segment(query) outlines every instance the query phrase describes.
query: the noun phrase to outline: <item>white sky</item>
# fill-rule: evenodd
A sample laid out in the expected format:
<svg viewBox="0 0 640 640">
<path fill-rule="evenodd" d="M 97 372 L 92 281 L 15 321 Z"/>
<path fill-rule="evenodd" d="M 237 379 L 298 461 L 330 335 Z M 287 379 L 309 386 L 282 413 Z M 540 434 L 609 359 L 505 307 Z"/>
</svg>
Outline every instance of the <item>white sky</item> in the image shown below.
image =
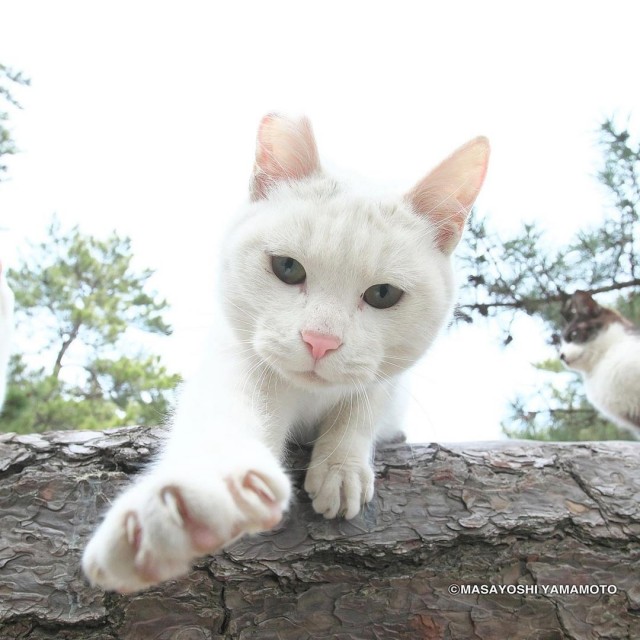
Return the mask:
<svg viewBox="0 0 640 640">
<path fill-rule="evenodd" d="M 107 2 L 2 0 L 0 4 L 0 61 L 30 76 L 33 86 L 16 92 L 25 108 L 12 114 L 11 126 L 22 153 L 10 160 L 10 181 L 0 184 L 0 235 L 0 256 L 13 267 L 27 240 L 40 240 L 54 211 L 67 226 L 78 222 L 86 233 L 106 234 L 113 229 L 132 237 L 139 266 L 156 268 L 155 288 L 171 301 L 175 334 L 161 347 L 170 367 L 189 375 L 210 319 L 208 297 L 214 295 L 211 257 L 221 230 L 245 195 L 258 120 L 265 112 L 306 113 L 312 119 L 321 154 L 329 163 L 405 189 L 457 146 L 479 133 L 491 137 L 493 153 L 488 179 L 477 205 L 505 235 L 527 220 L 542 220 L 552 238 L 566 239 L 576 227 L 602 216 L 603 196 L 593 176 L 597 167 L 596 128 L 606 116 L 633 114 L 640 97 L 637 44 L 640 4 L 634 1 L 508 3 L 504 2 L 278 2 L 112 1 Z M 416 377 L 409 432 L 414 440 L 473 440 L 499 437 L 506 399 L 538 384 L 529 363 L 549 355 L 529 325 L 508 351 L 498 349 L 499 333 L 486 327 L 464 328 L 444 336 Z"/>
</svg>

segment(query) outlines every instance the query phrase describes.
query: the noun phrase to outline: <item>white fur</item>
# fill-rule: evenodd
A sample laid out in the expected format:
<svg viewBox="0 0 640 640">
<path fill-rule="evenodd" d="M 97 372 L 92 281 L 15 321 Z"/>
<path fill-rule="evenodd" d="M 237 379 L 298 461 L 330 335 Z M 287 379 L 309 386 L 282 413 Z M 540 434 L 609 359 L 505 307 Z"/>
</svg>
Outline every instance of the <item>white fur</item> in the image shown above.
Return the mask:
<svg viewBox="0 0 640 640">
<path fill-rule="evenodd" d="M 567 367 L 580 372 L 584 379 L 587 398 L 604 416 L 640 437 L 640 366 L 640 336 L 629 332 L 622 323 L 614 322 L 599 332 L 595 338 L 583 344 L 563 343 L 561 349 L 562 356 Z M 628 416 L 635 416 L 635 424 L 629 420 Z"/>
<path fill-rule="evenodd" d="M 6 392 L 7 374 L 8 364 L 10 355 L 13 326 L 14 298 L 13 293 L 9 287 L 4 273 L 0 264 L 0 409 L 2 409 Z"/>
<path fill-rule="evenodd" d="M 194 557 L 216 550 L 241 534 L 273 527 L 288 504 L 292 487 L 280 463 L 289 439 L 314 444 L 305 483 L 315 511 L 327 517 L 354 517 L 375 494 L 371 458 L 375 442 L 396 434 L 400 419 L 398 386 L 401 375 L 427 350 L 452 309 L 454 294 L 450 234 L 445 248 L 438 243 L 440 226 L 449 222 L 431 199 L 428 210 L 422 212 L 411 197 L 382 201 L 362 199 L 321 172 L 310 126 L 267 115 L 261 126 L 251 196 L 225 243 L 219 288 L 220 315 L 200 373 L 185 385 L 166 445 L 153 467 L 118 499 L 84 552 L 83 566 L 92 583 L 126 592 L 186 572 Z M 272 255 L 293 257 L 303 265 L 308 275 L 303 285 L 286 285 L 274 275 L 270 264 Z M 369 307 L 361 297 L 369 286 L 390 283 L 406 292 L 398 304 L 386 310 Z M 338 336 L 341 347 L 315 362 L 301 336 L 303 330 Z M 484 163 L 470 179 L 479 189 L 489 149 L 484 142 Z M 467 157 L 452 156 L 450 173 L 458 175 Z M 264 489 L 244 485 L 251 474 L 259 474 Z M 456 204 L 457 225 L 472 203 Z M 194 539 L 209 535 L 209 544 L 195 544 Z M 448 201 L 449 193 L 440 193 L 440 202 Z M 439 180 L 448 169 L 440 165 Z"/>
</svg>

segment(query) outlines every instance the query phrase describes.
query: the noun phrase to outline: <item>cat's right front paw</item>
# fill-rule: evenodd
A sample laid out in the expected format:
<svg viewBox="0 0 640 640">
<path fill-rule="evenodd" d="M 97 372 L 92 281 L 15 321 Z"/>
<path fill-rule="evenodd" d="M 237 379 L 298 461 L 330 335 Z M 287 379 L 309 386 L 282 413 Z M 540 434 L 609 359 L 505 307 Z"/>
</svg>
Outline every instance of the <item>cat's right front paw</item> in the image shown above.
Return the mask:
<svg viewBox="0 0 640 640">
<path fill-rule="evenodd" d="M 196 558 L 219 550 L 245 533 L 254 533 L 270 529 L 280 522 L 291 493 L 289 480 L 282 470 L 268 474 L 249 469 L 217 479 L 209 477 L 206 482 L 196 482 L 192 479 L 173 481 L 152 474 L 130 489 L 117 500 L 90 541 L 84 553 L 82 563 L 85 574 L 93 585 L 124 593 L 133 592 L 186 573 Z"/>
</svg>

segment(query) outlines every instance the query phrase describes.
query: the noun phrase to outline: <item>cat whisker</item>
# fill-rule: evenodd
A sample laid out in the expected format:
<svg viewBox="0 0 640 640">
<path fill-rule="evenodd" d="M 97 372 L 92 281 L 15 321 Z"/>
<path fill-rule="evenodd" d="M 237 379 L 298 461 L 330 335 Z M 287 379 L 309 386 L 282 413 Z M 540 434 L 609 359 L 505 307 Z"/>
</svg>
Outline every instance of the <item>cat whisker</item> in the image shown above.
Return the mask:
<svg viewBox="0 0 640 640">
<path fill-rule="evenodd" d="M 373 411 L 366 387 L 361 381 L 358 384 L 362 392 L 369 418 L 369 430 L 372 441 L 372 443 L 375 439 L 374 434 L 374 426 L 375 428 Z"/>
<path fill-rule="evenodd" d="M 235 303 L 227 296 L 224 297 L 225 302 L 240 311 L 243 315 L 247 316 L 257 323 L 261 320 L 258 317 L 249 312 L 248 310 L 244 309 Z"/>
<path fill-rule="evenodd" d="M 394 356 L 390 354 L 385 354 L 384 359 L 387 360 L 395 360 L 406 361 L 412 363 L 416 362 L 415 358 L 410 358 L 398 356 Z"/>
<path fill-rule="evenodd" d="M 253 360 L 255 360 L 255 364 L 252 365 L 249 370 L 245 371 L 241 381 L 242 386 L 240 390 L 241 394 L 245 395 L 246 390 L 247 386 L 251 380 L 251 377 L 254 371 L 258 369 L 259 367 L 264 365 L 264 360 L 257 355 L 250 355 L 246 360 L 249 364 Z"/>
<path fill-rule="evenodd" d="M 402 371 L 406 370 L 406 367 L 400 364 L 388 361 L 387 359 L 381 359 L 381 364 L 384 364 L 395 367 Z"/>
<path fill-rule="evenodd" d="M 269 366 L 270 358 L 266 359 L 268 360 L 264 360 L 262 364 L 264 365 L 258 375 L 254 383 L 254 387 L 251 396 L 251 405 L 255 412 L 256 406 L 256 397 L 259 397 L 261 394 L 264 398 L 268 397 L 260 393 L 262 390 L 262 384 L 265 378 L 271 367 Z"/>
<path fill-rule="evenodd" d="M 240 327 L 234 327 L 234 331 L 242 333 L 248 333 L 252 335 L 256 333 L 254 328 L 248 329 Z M 246 323 L 249 324 L 251 323 Z"/>
</svg>

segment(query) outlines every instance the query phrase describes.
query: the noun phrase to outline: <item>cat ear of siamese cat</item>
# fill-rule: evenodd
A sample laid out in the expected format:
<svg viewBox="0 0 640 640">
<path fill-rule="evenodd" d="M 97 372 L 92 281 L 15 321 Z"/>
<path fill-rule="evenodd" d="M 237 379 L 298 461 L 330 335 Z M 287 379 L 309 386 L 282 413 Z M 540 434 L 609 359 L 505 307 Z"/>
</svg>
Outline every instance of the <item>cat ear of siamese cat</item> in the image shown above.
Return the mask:
<svg viewBox="0 0 640 640">
<path fill-rule="evenodd" d="M 578 290 L 573 295 L 566 306 L 569 323 L 563 330 L 560 348 L 560 358 L 566 367 L 580 373 L 584 381 L 587 398 L 606 418 L 640 438 L 640 330 L 629 320 L 615 311 L 601 306 L 586 292 Z"/>
<path fill-rule="evenodd" d="M 14 298 L 13 294 L 7 283 L 2 263 L 0 261 L 0 411 L 4 402 L 6 390 L 8 364 L 9 362 L 13 324 Z"/>
<path fill-rule="evenodd" d="M 282 464 L 288 440 L 313 446 L 304 486 L 315 511 L 326 518 L 354 518 L 374 496 L 372 457 L 375 444 L 398 435 L 402 375 L 424 354 L 451 313 L 455 292 L 451 256 L 485 177 L 490 149 L 486 138 L 476 138 L 453 153 L 404 195 L 383 199 L 362 197 L 323 171 L 310 122 L 269 113 L 260 124 L 249 200 L 241 209 L 224 244 L 217 297 L 221 310 L 200 372 L 185 383 L 166 441 L 155 462 L 114 502 L 86 548 L 82 563 L 91 583 L 120 592 L 134 591 L 187 572 L 195 558 L 217 551 L 242 535 L 271 529 L 280 522 L 291 498 L 291 483 Z"/>
</svg>

